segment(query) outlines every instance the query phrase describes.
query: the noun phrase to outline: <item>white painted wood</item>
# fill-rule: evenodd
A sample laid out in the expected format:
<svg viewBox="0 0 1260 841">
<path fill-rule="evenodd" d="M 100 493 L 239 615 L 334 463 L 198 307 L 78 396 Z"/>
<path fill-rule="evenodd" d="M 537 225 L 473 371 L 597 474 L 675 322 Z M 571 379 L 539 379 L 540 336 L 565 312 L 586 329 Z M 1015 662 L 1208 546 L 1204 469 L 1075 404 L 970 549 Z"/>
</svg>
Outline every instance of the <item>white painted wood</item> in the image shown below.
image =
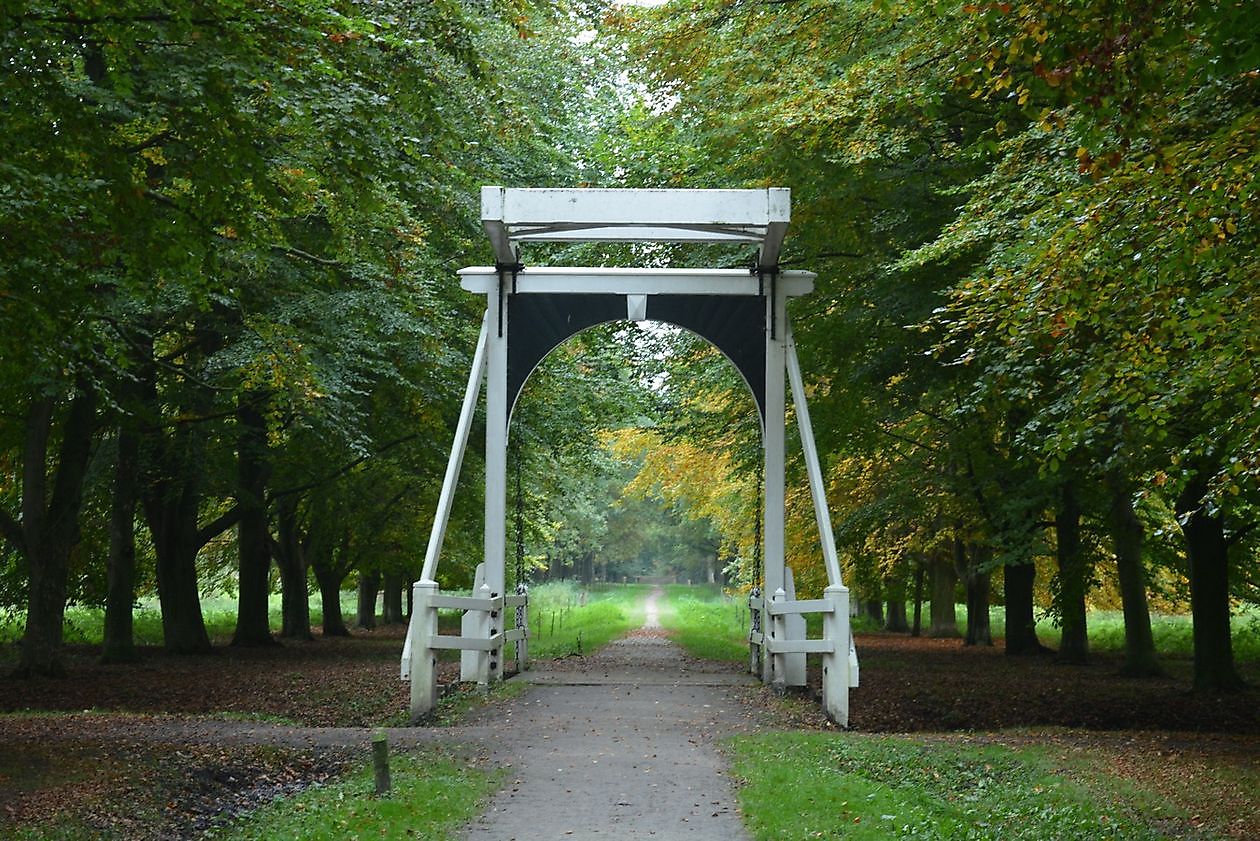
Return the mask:
<svg viewBox="0 0 1260 841">
<path fill-rule="evenodd" d="M 783 212 L 785 203 L 790 202 L 790 192 L 785 188 L 761 189 L 522 188 L 482 187 L 482 220 L 500 221 L 507 225 L 583 225 L 589 227 L 617 225 L 711 225 L 763 227 L 773 221 L 786 221 L 773 216 Z"/>
<path fill-rule="evenodd" d="M 764 592 L 777 595 L 784 589 L 785 547 L 785 338 L 782 328 L 772 332 L 769 325 L 775 321 L 781 325 L 784 310 L 782 288 L 774 295 L 766 294 L 766 327 L 765 419 L 763 439 L 763 472 L 764 494 L 763 532 Z M 783 677 L 781 670 L 776 674 L 776 663 L 781 658 L 763 657 L 763 681 L 781 683 Z"/>
<path fill-rule="evenodd" d="M 774 640 L 769 643 L 768 649 L 771 654 L 789 657 L 798 657 L 803 660 L 806 654 L 834 654 L 835 646 L 833 641 L 826 639 L 787 639 L 782 641 Z M 804 682 L 796 683 L 786 680 L 786 686 L 804 686 Z"/>
<path fill-rule="evenodd" d="M 772 609 L 774 613 L 789 614 L 827 613 L 833 609 L 832 603 L 825 599 L 815 599 L 813 600 L 800 600 L 788 601 L 774 605 Z"/>
<path fill-rule="evenodd" d="M 516 250 L 508 237 L 502 214 L 503 188 L 492 186 L 482 186 L 481 191 L 481 214 L 483 225 L 494 249 L 496 261 L 502 264 L 515 264 L 517 260 Z"/>
<path fill-rule="evenodd" d="M 770 639 L 766 641 L 765 652 L 768 656 L 764 658 L 770 665 L 769 670 L 769 678 L 762 681 L 768 683 L 781 690 L 785 687 L 786 670 L 783 652 L 776 653 L 774 648 L 776 643 L 786 640 L 786 633 L 783 616 L 770 613 L 768 618 L 770 629 Z M 772 594 L 772 602 L 785 601 L 787 597 L 784 589 L 780 587 Z"/>
<path fill-rule="evenodd" d="M 494 648 L 503 644 L 503 635 L 499 634 L 488 638 L 442 635 L 432 637 L 431 648 L 436 649 L 470 651 L 484 658 Z"/>
<path fill-rule="evenodd" d="M 824 598 L 833 602 L 833 610 L 823 616 L 824 639 L 832 645 L 832 651 L 824 653 L 823 662 L 822 690 L 824 711 L 838 726 L 847 727 L 849 715 L 850 661 L 851 630 L 849 619 L 849 590 L 841 585 L 832 585 L 824 589 Z"/>
<path fill-rule="evenodd" d="M 486 352 L 489 311 L 484 315 L 469 377 L 465 391 L 454 442 L 450 453 L 421 575 L 421 580 L 434 580 L 458 481 L 475 413 L 486 362 Z"/>
<path fill-rule="evenodd" d="M 413 584 L 412 598 L 413 620 L 408 632 L 410 663 L 408 674 L 410 681 L 410 713 L 413 720 L 431 711 L 437 701 L 437 662 L 432 643 L 437 634 L 437 611 L 429 603 L 429 598 L 438 593 L 438 584 L 431 580 L 420 580 Z"/>
<path fill-rule="evenodd" d="M 507 642 L 522 642 L 528 639 L 528 634 L 525 628 L 516 628 L 508 630 L 503 633 L 503 639 Z"/>
<path fill-rule="evenodd" d="M 487 294 L 489 318 L 487 333 L 486 419 L 484 524 L 484 560 L 486 571 L 485 584 L 491 596 L 497 597 L 505 595 L 507 455 L 508 432 L 507 359 L 509 316 L 505 298 L 508 293 L 507 285 L 496 283 Z M 487 673 L 478 677 L 478 683 L 498 681 L 502 676 L 502 651 L 493 651 L 486 664 Z"/>
<path fill-rule="evenodd" d="M 478 650 L 476 666 L 476 681 L 481 686 L 488 686 L 491 681 L 499 678 L 494 673 L 495 649 L 502 646 L 500 627 L 496 627 L 492 617 L 496 612 L 501 613 L 501 608 L 496 611 L 493 604 L 495 600 L 488 581 L 476 591 L 479 598 L 489 605 L 491 609 L 474 611 L 474 630 L 471 637 L 482 642 L 491 642 L 497 639 L 498 643 Z"/>
<path fill-rule="evenodd" d="M 461 609 L 465 611 L 461 619 L 461 635 L 468 637 L 475 637 L 478 626 L 477 610 L 490 609 L 490 605 L 481 606 L 481 600 L 474 597 L 464 598 L 449 596 L 439 596 L 433 598 L 431 602 L 435 607 L 441 607 Z M 478 680 L 478 658 L 476 653 L 471 651 L 462 651 L 460 659 L 460 681 L 471 682 Z M 475 570 L 472 593 L 477 593 L 485 583 L 485 562 L 478 564 Z"/>
<path fill-rule="evenodd" d="M 796 416 L 806 463 L 807 472 L 821 547 L 828 576 L 829 585 L 843 585 L 822 471 L 809 413 L 798 356 L 790 324 L 785 320 L 787 340 L 786 359 Z"/>
<path fill-rule="evenodd" d="M 806 659 L 804 650 L 798 651 L 794 649 L 783 651 L 783 681 L 786 686 L 806 686 Z M 807 639 L 806 620 L 799 612 L 783 611 L 781 620 L 784 633 L 778 642 L 794 644 Z M 796 602 L 796 596 L 793 571 L 790 567 L 785 567 L 785 583 L 786 601 L 781 604 Z"/>
<path fill-rule="evenodd" d="M 647 295 L 643 294 L 629 294 L 626 296 L 627 308 L 627 319 L 636 322 L 646 321 Z"/>
<path fill-rule="evenodd" d="M 516 273 L 517 294 L 542 293 L 556 294 L 571 293 L 634 295 L 684 294 L 693 295 L 755 296 L 762 293 L 757 275 L 741 269 L 673 269 L 669 268 L 637 269 L 591 267 L 527 267 Z M 461 287 L 470 292 L 487 295 L 498 289 L 499 277 L 494 267 L 466 267 L 459 271 Z M 776 284 L 780 295 L 789 298 L 804 296 L 813 291 L 816 273 L 804 271 L 786 271 L 780 273 Z"/>
</svg>

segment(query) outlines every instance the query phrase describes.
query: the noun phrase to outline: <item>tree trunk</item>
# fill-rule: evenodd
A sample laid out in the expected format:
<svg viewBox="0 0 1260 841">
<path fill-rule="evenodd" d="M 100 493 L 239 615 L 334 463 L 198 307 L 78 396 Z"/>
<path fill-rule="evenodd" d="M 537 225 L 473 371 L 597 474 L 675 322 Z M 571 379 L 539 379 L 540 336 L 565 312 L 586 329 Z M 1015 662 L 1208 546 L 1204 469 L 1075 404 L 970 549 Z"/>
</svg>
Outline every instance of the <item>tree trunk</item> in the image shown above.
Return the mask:
<svg viewBox="0 0 1260 841">
<path fill-rule="evenodd" d="M 237 500 L 241 513 L 238 529 L 239 587 L 237 621 L 232 642 L 233 646 L 258 646 L 276 644 L 269 627 L 270 534 L 264 497 L 266 484 L 266 432 L 265 421 L 258 407 L 244 399 L 237 409 L 238 435 L 238 451 L 237 456 L 238 478 Z"/>
<path fill-rule="evenodd" d="M 139 438 L 135 431 L 125 426 L 119 426 L 117 436 L 117 451 L 111 507 L 109 556 L 107 562 L 107 591 L 105 605 L 101 662 L 107 664 L 134 662 L 139 657 L 134 643 L 133 614 L 136 575 L 135 522 L 139 483 L 138 466 Z"/>
<path fill-rule="evenodd" d="M 1089 576 L 1088 564 L 1081 538 L 1081 511 L 1073 483 L 1069 481 L 1061 486 L 1060 506 L 1055 516 L 1056 554 L 1059 576 L 1057 598 L 1062 635 L 1058 658 L 1061 663 L 1084 664 L 1088 658 L 1088 643 L 1085 599 Z"/>
<path fill-rule="evenodd" d="M 880 627 L 884 624 L 883 604 L 879 597 L 861 601 L 861 606 L 865 614 L 875 626 Z"/>
<path fill-rule="evenodd" d="M 955 589 L 957 582 L 957 576 L 953 564 L 948 557 L 940 557 L 932 564 L 931 599 L 930 611 L 931 623 L 929 635 L 933 637 L 956 637 L 960 636 L 957 626 L 955 606 Z"/>
<path fill-rule="evenodd" d="M 1005 654 L 1013 656 L 1022 656 L 1048 653 L 1048 649 L 1040 643 L 1036 635 L 1034 611 L 1034 589 L 1036 573 L 1035 565 L 1031 562 L 1006 566 L 1004 570 L 1005 633 Z"/>
<path fill-rule="evenodd" d="M 1208 471 L 1199 470 L 1178 498 L 1176 508 L 1186 542 L 1193 622 L 1194 684 L 1197 690 L 1233 691 L 1242 688 L 1244 684 L 1235 667 L 1232 649 L 1228 571 L 1228 544 L 1226 540 L 1223 516 L 1219 511 L 1212 513 L 1203 501 L 1207 491 Z"/>
<path fill-rule="evenodd" d="M 27 414 L 22 469 L 22 523 L 10 526 L 20 530 L 23 553 L 29 572 L 27 619 L 15 676 L 64 676 L 63 628 L 71 552 L 79 541 L 83 490 L 91 454 L 95 427 L 96 397 L 88 388 L 81 388 L 71 400 L 62 428 L 51 496 L 47 495 L 48 448 L 54 418 L 54 400 L 45 398 L 32 403 Z"/>
<path fill-rule="evenodd" d="M 275 560 L 280 573 L 282 602 L 282 619 L 281 638 L 313 641 L 310 618 L 307 552 L 298 521 L 296 498 L 290 497 L 277 504 L 277 539 L 274 545 Z"/>
<path fill-rule="evenodd" d="M 1146 588 L 1146 577 L 1143 562 L 1144 528 L 1134 509 L 1130 485 L 1114 476 L 1109 481 L 1111 500 L 1109 521 L 1124 616 L 1125 640 L 1125 654 L 1122 673 L 1132 676 L 1159 676 L 1164 673 L 1157 660 L 1150 619 Z"/>
<path fill-rule="evenodd" d="M 340 592 L 343 581 L 349 570 L 349 566 L 345 561 L 349 548 L 348 534 L 342 541 L 340 560 L 334 558 L 330 547 L 313 546 L 310 560 L 320 591 L 322 614 L 322 635 L 347 637 L 351 635 L 345 623 L 341 610 Z"/>
<path fill-rule="evenodd" d="M 403 603 L 404 577 L 395 573 L 389 573 L 383 577 L 382 624 L 400 624 L 404 622 Z"/>
<path fill-rule="evenodd" d="M 910 628 L 907 617 L 906 604 L 904 598 L 894 598 L 887 601 L 887 611 L 884 629 L 891 632 L 903 633 L 908 632 Z"/>
<path fill-rule="evenodd" d="M 364 629 L 374 629 L 376 625 L 376 604 L 380 583 L 379 572 L 360 572 L 358 584 L 357 627 Z"/>
<path fill-rule="evenodd" d="M 916 562 L 914 575 L 915 579 L 913 613 L 913 621 L 911 632 L 911 637 L 920 637 L 922 629 L 922 611 L 925 570 L 925 559 L 921 558 Z"/>
<path fill-rule="evenodd" d="M 992 558 L 992 548 L 983 545 L 967 544 L 956 538 L 955 543 L 955 564 L 965 588 L 967 616 L 967 630 L 964 639 L 964 645 L 992 645 L 989 596 L 991 581 L 990 563 Z"/>
</svg>

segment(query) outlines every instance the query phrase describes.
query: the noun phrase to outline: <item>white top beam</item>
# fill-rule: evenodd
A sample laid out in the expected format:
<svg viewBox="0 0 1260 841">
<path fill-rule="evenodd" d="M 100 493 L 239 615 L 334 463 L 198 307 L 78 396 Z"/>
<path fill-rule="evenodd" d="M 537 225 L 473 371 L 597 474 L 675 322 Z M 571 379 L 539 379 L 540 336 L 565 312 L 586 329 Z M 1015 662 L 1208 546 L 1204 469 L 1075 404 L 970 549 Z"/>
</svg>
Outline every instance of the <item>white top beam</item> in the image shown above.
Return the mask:
<svg viewBox="0 0 1260 841">
<path fill-rule="evenodd" d="M 521 293 L 592 293 L 638 295 L 685 294 L 700 295 L 755 296 L 770 291 L 762 288 L 758 276 L 742 269 L 709 269 L 546 267 L 532 268 L 526 267 L 516 274 L 516 292 Z M 498 273 L 494 267 L 469 267 L 459 271 L 462 289 L 485 295 L 498 288 Z M 805 271 L 784 271 L 778 277 L 778 290 L 785 297 L 799 297 L 812 292 L 817 274 Z"/>
<path fill-rule="evenodd" d="M 731 190 L 506 188 L 488 185 L 482 188 L 482 221 L 493 244 L 498 263 L 516 262 L 515 243 L 522 241 L 654 241 L 677 242 L 746 242 L 759 246 L 759 267 L 769 270 L 777 264 L 779 251 L 790 215 L 790 189 Z"/>
</svg>

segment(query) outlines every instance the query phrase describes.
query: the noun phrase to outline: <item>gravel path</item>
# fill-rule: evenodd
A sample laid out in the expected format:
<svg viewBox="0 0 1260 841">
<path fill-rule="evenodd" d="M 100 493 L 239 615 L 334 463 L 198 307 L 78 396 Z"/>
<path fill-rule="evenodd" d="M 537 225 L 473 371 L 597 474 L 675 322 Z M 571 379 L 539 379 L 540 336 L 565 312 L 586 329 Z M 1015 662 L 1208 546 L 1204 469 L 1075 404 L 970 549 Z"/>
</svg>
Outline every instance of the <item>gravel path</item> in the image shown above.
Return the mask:
<svg viewBox="0 0 1260 841">
<path fill-rule="evenodd" d="M 725 668 L 691 661 L 659 631 L 656 602 L 664 593 L 657 590 L 648 597 L 646 626 L 589 657 L 538 664 L 522 677 L 535 685 L 521 697 L 478 714 L 495 720 L 472 720 L 464 730 L 470 734 L 497 722 L 500 730 L 489 744 L 491 759 L 507 771 L 507 782 L 482 816 L 467 828 L 466 838 L 530 841 L 579 838 L 746 839 L 717 742 L 728 735 L 753 729 L 756 725 L 738 695 L 753 679 Z"/>
</svg>

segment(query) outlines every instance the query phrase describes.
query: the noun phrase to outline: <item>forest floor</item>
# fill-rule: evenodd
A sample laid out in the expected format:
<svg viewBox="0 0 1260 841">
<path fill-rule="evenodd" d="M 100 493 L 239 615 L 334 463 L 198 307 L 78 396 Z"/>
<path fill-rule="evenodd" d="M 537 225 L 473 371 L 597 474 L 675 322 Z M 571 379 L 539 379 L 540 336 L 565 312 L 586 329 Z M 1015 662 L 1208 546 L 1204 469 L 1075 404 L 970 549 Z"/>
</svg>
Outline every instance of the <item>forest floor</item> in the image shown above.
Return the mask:
<svg viewBox="0 0 1260 841">
<path fill-rule="evenodd" d="M 479 741 L 475 720 L 490 721 L 484 708 L 465 728 L 405 728 L 407 686 L 397 679 L 402 627 L 260 649 L 222 649 L 214 656 L 176 657 L 146 649 L 139 664 L 103 667 L 89 647 L 71 651 L 69 679 L 0 681 L 0 836 L 23 827 L 67 826 L 102 837 L 192 837 L 258 804 L 333 777 L 366 758 L 372 727 L 388 727 L 392 745 Z M 1260 838 L 1260 805 L 1251 786 L 1260 771 L 1260 691 L 1215 695 L 1191 692 L 1186 661 L 1170 661 L 1168 678 L 1139 680 L 1120 677 L 1115 658 L 1099 654 L 1088 667 L 1057 666 L 1051 658 L 1007 658 L 996 648 L 963 648 L 957 640 L 914 639 L 899 635 L 859 635 L 862 687 L 852 693 L 853 728 L 867 732 L 922 733 L 924 738 L 981 743 L 1038 744 L 1144 784 L 1190 811 L 1193 821 L 1235 838 Z M 781 699 L 764 687 L 738 687 L 743 712 L 768 727 L 827 730 L 810 689 Z M 454 692 L 444 706 L 453 720 L 471 693 Z M 1242 671 L 1253 687 L 1260 683 L 1260 664 L 1245 663 Z M 593 658 L 569 658 L 565 668 L 596 665 Z M 453 681 L 458 664 L 446 663 L 442 677 Z M 501 696 L 490 705 L 512 703 Z"/>
</svg>

